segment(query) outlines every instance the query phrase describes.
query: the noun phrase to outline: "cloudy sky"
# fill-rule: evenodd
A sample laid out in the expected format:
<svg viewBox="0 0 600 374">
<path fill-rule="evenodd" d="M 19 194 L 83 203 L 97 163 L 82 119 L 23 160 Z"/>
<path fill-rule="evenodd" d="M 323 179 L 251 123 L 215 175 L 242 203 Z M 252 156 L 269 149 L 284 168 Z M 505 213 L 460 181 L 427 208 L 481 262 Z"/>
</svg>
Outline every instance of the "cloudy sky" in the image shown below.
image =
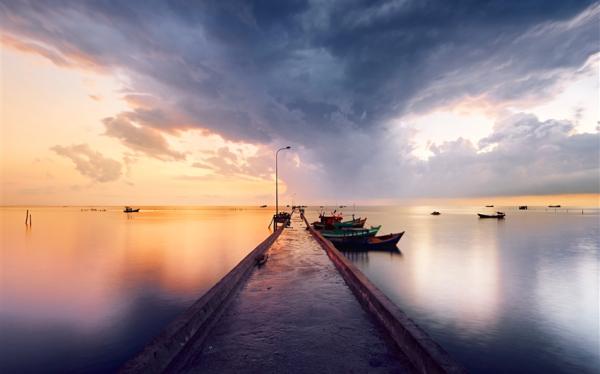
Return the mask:
<svg viewBox="0 0 600 374">
<path fill-rule="evenodd" d="M 547 0 L 505 1 L 345 1 L 325 0 L 293 1 L 0 1 L 1 61 L 1 168 L 3 204 L 207 204 L 272 203 L 275 149 L 289 144 L 293 149 L 280 153 L 280 174 L 284 199 L 311 202 L 383 202 L 473 197 L 598 194 L 600 173 L 599 132 L 600 6 L 594 1 Z"/>
</svg>

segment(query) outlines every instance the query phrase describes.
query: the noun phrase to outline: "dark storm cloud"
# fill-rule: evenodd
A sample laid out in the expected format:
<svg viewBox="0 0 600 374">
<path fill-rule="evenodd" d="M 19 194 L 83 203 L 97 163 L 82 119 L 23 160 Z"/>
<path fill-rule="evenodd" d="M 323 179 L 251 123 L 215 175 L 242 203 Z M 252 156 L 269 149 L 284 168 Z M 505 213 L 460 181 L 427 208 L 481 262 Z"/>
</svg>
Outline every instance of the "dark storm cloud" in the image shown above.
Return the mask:
<svg viewBox="0 0 600 374">
<path fill-rule="evenodd" d="M 598 48 L 598 5 L 592 1 L 336 1 L 253 1 L 130 1 L 56 2 L 0 1 L 1 28 L 11 38 L 25 44 L 20 48 L 38 52 L 64 65 L 123 70 L 131 79 L 130 91 L 150 94 L 155 100 L 120 116 L 139 125 L 129 129 L 137 134 L 147 128 L 172 132 L 179 129 L 202 128 L 222 135 L 227 139 L 261 143 L 285 141 L 303 145 L 312 158 L 344 185 L 358 172 L 362 175 L 389 175 L 379 163 L 391 163 L 401 170 L 411 171 L 415 160 L 411 159 L 408 138 L 401 145 L 387 138 L 386 122 L 410 112 L 427 110 L 469 96 L 485 96 L 498 102 L 549 93 L 565 72 L 578 70 Z M 182 158 L 159 141 L 145 151 L 160 157 Z M 130 147 L 140 147 L 138 135 L 120 133 L 117 137 Z"/>
</svg>

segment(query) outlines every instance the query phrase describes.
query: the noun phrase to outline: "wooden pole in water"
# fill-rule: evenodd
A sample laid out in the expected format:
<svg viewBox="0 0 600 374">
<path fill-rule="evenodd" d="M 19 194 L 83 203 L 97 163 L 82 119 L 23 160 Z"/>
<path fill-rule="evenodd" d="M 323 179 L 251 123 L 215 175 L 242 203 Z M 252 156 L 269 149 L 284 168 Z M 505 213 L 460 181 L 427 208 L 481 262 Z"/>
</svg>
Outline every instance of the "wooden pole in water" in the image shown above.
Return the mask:
<svg viewBox="0 0 600 374">
<path fill-rule="evenodd" d="M 27 226 L 28 222 L 29 212 L 30 211 L 26 210 L 26 216 L 25 223 Z"/>
<path fill-rule="evenodd" d="M 33 215 L 29 214 L 29 225 L 31 228 L 32 224 L 32 216 Z"/>
</svg>

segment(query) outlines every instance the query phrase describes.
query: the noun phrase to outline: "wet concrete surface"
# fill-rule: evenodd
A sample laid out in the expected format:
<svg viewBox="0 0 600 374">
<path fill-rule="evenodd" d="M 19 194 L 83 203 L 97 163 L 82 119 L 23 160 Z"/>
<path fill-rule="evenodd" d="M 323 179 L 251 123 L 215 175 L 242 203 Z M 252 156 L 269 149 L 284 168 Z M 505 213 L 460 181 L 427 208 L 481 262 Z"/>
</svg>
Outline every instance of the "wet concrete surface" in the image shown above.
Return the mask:
<svg viewBox="0 0 600 374">
<path fill-rule="evenodd" d="M 187 347 L 169 369 L 173 372 L 195 372 L 212 373 L 235 372 L 294 372 L 299 373 L 316 372 L 339 373 L 387 372 L 403 373 L 412 371 L 407 359 L 384 337 L 382 331 L 362 308 L 322 248 L 312 237 L 299 217 L 295 215 L 292 221 L 292 227 L 285 230 L 269 250 L 269 259 L 265 265 L 256 269 L 234 299 L 204 343 Z"/>
</svg>

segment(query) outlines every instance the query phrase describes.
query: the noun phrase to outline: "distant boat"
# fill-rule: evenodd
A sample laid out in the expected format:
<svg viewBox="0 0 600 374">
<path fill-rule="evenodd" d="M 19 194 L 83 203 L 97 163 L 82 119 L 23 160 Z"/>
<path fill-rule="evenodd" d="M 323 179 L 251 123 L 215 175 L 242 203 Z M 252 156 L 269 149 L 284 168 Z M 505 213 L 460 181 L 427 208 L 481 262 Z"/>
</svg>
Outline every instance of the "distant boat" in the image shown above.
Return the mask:
<svg viewBox="0 0 600 374">
<path fill-rule="evenodd" d="M 441 215 L 441 213 L 437 211 L 435 211 L 430 214 L 436 216 L 438 215 Z"/>
<path fill-rule="evenodd" d="M 268 206 L 266 205 L 261 205 L 260 208 L 265 208 Z"/>
<path fill-rule="evenodd" d="M 135 208 L 135 209 L 128 206 L 126 206 L 123 211 L 123 212 L 128 213 L 139 212 L 140 210 L 139 208 Z"/>
<path fill-rule="evenodd" d="M 489 218 L 504 219 L 505 217 L 505 213 L 501 212 L 496 212 L 496 214 L 490 215 L 486 214 L 482 214 L 478 213 L 479 218 Z"/>
<path fill-rule="evenodd" d="M 339 208 L 341 209 L 347 207 L 344 205 L 340 205 Z"/>
<path fill-rule="evenodd" d="M 548 205 L 549 208 L 559 208 L 562 206 L 560 205 Z"/>
<path fill-rule="evenodd" d="M 486 207 L 494 207 L 494 205 L 486 205 Z"/>
<path fill-rule="evenodd" d="M 520 210 L 528 210 L 528 206 L 524 205 L 520 206 L 517 208 Z"/>
</svg>

